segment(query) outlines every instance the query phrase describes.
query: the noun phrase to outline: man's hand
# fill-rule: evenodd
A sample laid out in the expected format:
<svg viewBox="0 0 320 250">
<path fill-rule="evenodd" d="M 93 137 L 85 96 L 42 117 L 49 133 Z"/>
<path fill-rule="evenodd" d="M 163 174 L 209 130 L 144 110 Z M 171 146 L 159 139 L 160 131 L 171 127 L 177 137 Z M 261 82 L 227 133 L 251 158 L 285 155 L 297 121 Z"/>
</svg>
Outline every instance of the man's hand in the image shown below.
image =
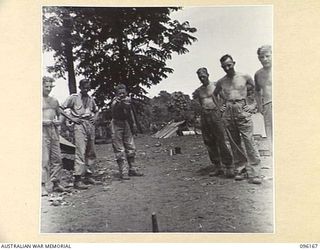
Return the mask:
<svg viewBox="0 0 320 250">
<path fill-rule="evenodd" d="M 121 101 L 122 100 L 118 97 L 114 97 L 113 102 L 116 102 L 120 103 Z"/>
<path fill-rule="evenodd" d="M 96 122 L 96 118 L 95 117 L 91 117 L 89 120 L 92 125 L 95 125 Z"/>
<path fill-rule="evenodd" d="M 220 111 L 223 113 L 226 109 L 226 105 L 224 104 L 220 107 Z"/>
<path fill-rule="evenodd" d="M 60 126 L 61 125 L 61 121 L 59 120 L 54 120 L 52 121 L 55 126 Z"/>
<path fill-rule="evenodd" d="M 245 105 L 244 107 L 243 105 L 243 110 L 246 112 L 250 113 L 254 113 L 256 109 L 256 106 L 254 105 Z"/>
<path fill-rule="evenodd" d="M 70 119 L 70 121 L 78 125 L 82 124 L 83 122 L 81 119 L 77 118 L 74 118 Z"/>
<path fill-rule="evenodd" d="M 52 122 L 54 126 L 58 131 L 59 135 L 61 131 L 61 124 L 62 124 L 60 120 L 58 119 L 54 119 Z"/>
</svg>

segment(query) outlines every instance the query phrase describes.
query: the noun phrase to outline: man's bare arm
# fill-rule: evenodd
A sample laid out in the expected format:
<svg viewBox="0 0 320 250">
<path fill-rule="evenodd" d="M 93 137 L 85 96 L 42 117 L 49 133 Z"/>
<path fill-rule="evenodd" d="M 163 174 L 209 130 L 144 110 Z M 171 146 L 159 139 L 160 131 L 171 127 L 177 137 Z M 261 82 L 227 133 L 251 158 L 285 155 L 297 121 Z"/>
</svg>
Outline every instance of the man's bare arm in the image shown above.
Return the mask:
<svg viewBox="0 0 320 250">
<path fill-rule="evenodd" d="M 58 100 L 55 100 L 56 103 L 55 104 L 56 109 L 55 107 L 56 115 L 59 119 L 60 113 L 60 106 Z"/>
<path fill-rule="evenodd" d="M 257 75 L 256 73 L 254 77 L 255 83 L 255 94 L 257 105 L 258 112 L 262 113 L 262 102 L 261 87 L 260 87 Z"/>
<path fill-rule="evenodd" d="M 217 97 L 221 92 L 222 90 L 221 83 L 219 80 L 216 85 L 216 87 L 213 93 L 213 95 Z"/>
<path fill-rule="evenodd" d="M 215 103 L 217 105 L 221 112 L 224 112 L 226 109 L 226 103 L 225 105 L 226 100 L 223 94 L 222 95 L 222 90 L 221 83 L 219 80 L 216 84 L 216 87 L 213 93 L 213 96 L 212 96 Z"/>
<path fill-rule="evenodd" d="M 255 85 L 253 80 L 251 76 L 247 75 L 247 79 L 246 84 L 248 91 L 249 89 L 252 90 L 254 89 L 254 85 Z"/>
<path fill-rule="evenodd" d="M 94 101 L 93 102 L 93 107 L 91 111 L 91 112 L 95 114 L 93 116 L 90 120 L 93 125 L 97 122 L 99 114 L 99 110 L 98 107 Z"/>
<path fill-rule="evenodd" d="M 59 106 L 59 104 L 58 100 L 55 99 L 54 102 L 55 100 L 55 116 L 56 116 L 53 122 L 54 122 L 55 125 L 60 126 L 61 124 L 61 118 L 60 114 L 61 114 Z"/>
<path fill-rule="evenodd" d="M 247 75 L 247 79 L 246 83 L 247 89 L 247 106 L 246 104 L 243 108 L 244 111 L 252 113 L 256 112 L 257 104 L 255 96 L 255 91 L 254 82 L 251 76 Z"/>
<path fill-rule="evenodd" d="M 200 96 L 199 91 L 199 89 L 197 89 L 192 93 L 192 97 L 193 99 L 198 101 L 200 105 L 202 105 Z"/>
</svg>

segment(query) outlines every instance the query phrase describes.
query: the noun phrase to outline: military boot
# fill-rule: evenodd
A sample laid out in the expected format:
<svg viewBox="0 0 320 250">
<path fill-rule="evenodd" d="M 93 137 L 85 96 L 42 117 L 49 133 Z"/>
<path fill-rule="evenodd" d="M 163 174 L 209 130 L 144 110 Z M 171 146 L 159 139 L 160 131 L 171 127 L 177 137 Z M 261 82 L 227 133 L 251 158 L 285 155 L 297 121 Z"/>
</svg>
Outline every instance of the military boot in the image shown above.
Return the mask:
<svg viewBox="0 0 320 250">
<path fill-rule="evenodd" d="M 221 164 L 215 164 L 215 168 L 214 166 L 213 171 L 209 172 L 209 176 L 211 177 L 216 176 L 220 176 L 224 175 L 224 172 L 222 168 Z"/>
<path fill-rule="evenodd" d="M 83 183 L 87 185 L 91 184 L 92 185 L 101 185 L 102 183 L 102 182 L 94 180 L 92 177 L 92 174 L 88 173 L 86 173 L 83 180 Z"/>
<path fill-rule="evenodd" d="M 136 176 L 140 177 L 144 175 L 144 174 L 138 171 L 134 165 L 134 161 L 135 161 L 134 157 L 128 157 L 127 160 L 129 167 L 128 175 L 131 176 Z"/>
<path fill-rule="evenodd" d="M 89 186 L 84 184 L 81 179 L 81 176 L 79 175 L 75 175 L 74 178 L 74 182 L 73 186 L 75 189 L 84 190 L 89 188 Z"/>
<path fill-rule="evenodd" d="M 117 162 L 119 170 L 119 179 L 122 180 L 130 180 L 130 178 L 127 173 L 123 173 L 126 172 L 124 168 L 124 160 L 120 159 L 118 160 L 117 161 Z"/>
<path fill-rule="evenodd" d="M 236 172 L 234 180 L 235 179 L 237 181 L 241 181 L 249 177 L 248 176 L 247 170 L 245 165 L 241 165 L 243 166 L 239 166 L 236 168 Z"/>
<path fill-rule="evenodd" d="M 262 183 L 262 179 L 260 178 L 258 169 L 255 168 L 251 166 L 249 167 L 247 167 L 248 178 L 248 182 L 252 184 L 260 184 Z"/>
<path fill-rule="evenodd" d="M 66 189 L 61 185 L 59 180 L 55 180 L 51 182 L 53 183 L 52 191 L 55 192 L 67 192 L 68 190 Z"/>
<path fill-rule="evenodd" d="M 226 166 L 225 175 L 226 178 L 234 178 L 235 177 L 235 173 L 234 168 L 230 166 Z"/>
</svg>

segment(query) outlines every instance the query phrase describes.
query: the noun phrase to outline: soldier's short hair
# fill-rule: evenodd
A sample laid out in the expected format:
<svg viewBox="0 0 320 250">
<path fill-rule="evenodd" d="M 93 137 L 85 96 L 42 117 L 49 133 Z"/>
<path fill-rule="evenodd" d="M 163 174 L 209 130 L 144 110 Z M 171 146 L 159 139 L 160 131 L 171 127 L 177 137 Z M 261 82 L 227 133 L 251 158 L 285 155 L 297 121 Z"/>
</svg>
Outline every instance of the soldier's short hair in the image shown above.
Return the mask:
<svg viewBox="0 0 320 250">
<path fill-rule="evenodd" d="M 203 67 L 199 68 L 196 72 L 198 74 L 200 74 L 202 72 L 207 73 L 205 74 L 209 75 L 207 68 Z"/>
<path fill-rule="evenodd" d="M 272 53 L 272 47 L 269 45 L 264 45 L 260 47 L 259 47 L 257 51 L 258 56 L 259 55 L 265 52 L 267 52 L 267 51 Z"/>
<path fill-rule="evenodd" d="M 115 88 L 116 92 L 120 92 L 118 91 L 123 90 L 127 91 L 126 85 L 124 84 L 118 84 Z"/>
<path fill-rule="evenodd" d="M 233 62 L 233 59 L 231 55 L 227 54 L 223 55 L 220 59 L 220 63 L 222 63 L 228 59 L 229 57 Z"/>
<path fill-rule="evenodd" d="M 90 81 L 87 79 L 83 79 L 79 81 L 79 85 L 80 87 L 86 84 L 90 84 Z"/>
<path fill-rule="evenodd" d="M 42 84 L 49 83 L 53 83 L 54 81 L 55 80 L 51 77 L 45 76 L 43 76 L 42 80 Z"/>
</svg>

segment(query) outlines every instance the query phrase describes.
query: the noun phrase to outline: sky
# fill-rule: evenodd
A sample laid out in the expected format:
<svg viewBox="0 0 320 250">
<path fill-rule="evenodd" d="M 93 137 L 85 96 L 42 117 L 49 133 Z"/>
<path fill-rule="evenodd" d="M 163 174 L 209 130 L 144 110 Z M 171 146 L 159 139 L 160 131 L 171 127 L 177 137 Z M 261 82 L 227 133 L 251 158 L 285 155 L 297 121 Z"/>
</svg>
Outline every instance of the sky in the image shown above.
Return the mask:
<svg viewBox="0 0 320 250">
<path fill-rule="evenodd" d="M 215 7 L 186 7 L 181 10 L 172 13 L 171 17 L 181 22 L 188 21 L 191 27 L 197 28 L 197 32 L 193 34 L 198 40 L 188 47 L 189 53 L 182 55 L 174 54 L 171 60 L 167 61 L 167 66 L 173 68 L 174 72 L 157 85 L 147 90 L 150 98 L 157 96 L 162 89 L 170 93 L 177 91 L 181 91 L 186 94 L 191 95 L 195 89 L 201 85 L 196 73 L 197 69 L 201 67 L 206 67 L 209 72 L 211 81 L 216 81 L 225 75 L 220 65 L 219 59 L 225 54 L 230 54 L 236 62 L 236 71 L 249 74 L 253 77 L 255 73 L 261 66 L 258 60 L 256 50 L 262 45 L 272 45 L 273 39 L 273 29 L 272 25 L 273 17 L 272 6 L 234 6 L 230 7 L 224 6 Z M 62 102 L 68 97 L 67 80 L 61 79 L 54 81 L 56 86 L 50 94 Z M 43 56 L 43 74 L 50 76 L 46 71 L 46 66 L 53 65 L 53 53 L 45 53 Z"/>
</svg>

